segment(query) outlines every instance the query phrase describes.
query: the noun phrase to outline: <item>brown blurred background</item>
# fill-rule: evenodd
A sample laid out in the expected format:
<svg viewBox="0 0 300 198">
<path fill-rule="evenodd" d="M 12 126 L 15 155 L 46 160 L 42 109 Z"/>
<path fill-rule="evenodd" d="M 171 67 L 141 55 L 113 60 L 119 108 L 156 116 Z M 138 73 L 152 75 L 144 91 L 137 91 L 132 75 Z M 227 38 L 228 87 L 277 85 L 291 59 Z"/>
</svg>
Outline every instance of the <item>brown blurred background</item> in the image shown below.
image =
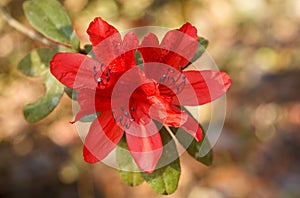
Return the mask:
<svg viewBox="0 0 300 198">
<path fill-rule="evenodd" d="M 300 38 L 300 0 L 213 0 L 64 0 L 63 3 L 71 17 L 76 30 L 82 42 L 87 44 L 88 38 L 85 31 L 90 21 L 97 16 L 101 16 L 120 30 L 147 25 L 165 26 L 171 28 L 177 28 L 187 21 L 195 25 L 200 35 L 208 39 L 210 43 L 208 50 L 221 70 L 228 72 L 232 79 L 232 85 L 227 95 L 227 116 L 223 132 L 214 149 L 214 165 L 209 167 L 199 164 L 187 155 L 183 155 L 181 159 L 182 173 L 177 192 L 167 197 L 210 198 L 292 198 L 300 197 Z M 146 183 L 134 188 L 126 186 L 120 179 L 117 171 L 101 163 L 90 165 L 83 161 L 81 152 L 82 144 L 73 125 L 68 123 L 72 118 L 71 101 L 65 94 L 57 109 L 48 117 L 34 124 L 27 123 L 23 118 L 22 109 L 24 105 L 41 97 L 44 89 L 39 78 L 29 78 L 21 74 L 16 68 L 19 61 L 32 49 L 45 46 L 38 42 L 30 39 L 9 26 L 0 14 L 0 197 L 28 197 L 89 198 L 162 197 L 155 194 Z M 18 21 L 30 28 L 22 9 L 23 0 L 1 0 L 0 4 Z"/>
</svg>

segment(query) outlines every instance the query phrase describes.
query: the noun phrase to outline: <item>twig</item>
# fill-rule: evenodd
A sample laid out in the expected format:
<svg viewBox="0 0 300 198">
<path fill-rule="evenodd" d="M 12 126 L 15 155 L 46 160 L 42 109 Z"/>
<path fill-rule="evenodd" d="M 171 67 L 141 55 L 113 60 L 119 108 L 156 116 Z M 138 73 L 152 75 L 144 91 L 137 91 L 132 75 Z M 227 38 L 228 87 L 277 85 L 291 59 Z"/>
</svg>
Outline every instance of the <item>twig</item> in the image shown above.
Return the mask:
<svg viewBox="0 0 300 198">
<path fill-rule="evenodd" d="M 179 155 L 186 151 L 186 148 L 181 144 L 180 143 L 177 138 L 172 131 L 169 126 L 164 125 L 164 126 L 167 130 L 169 134 L 172 138 L 173 139 L 175 144 L 176 144 Z"/>
<path fill-rule="evenodd" d="M 12 17 L 1 5 L 0 8 L 0 12 L 4 17 L 8 24 L 17 30 L 26 35 L 30 38 L 34 40 L 36 40 L 46 45 L 56 47 L 54 46 L 58 46 L 56 44 L 52 42 L 40 35 L 36 32 L 32 30 L 27 28 L 27 27 L 23 25 Z"/>
</svg>

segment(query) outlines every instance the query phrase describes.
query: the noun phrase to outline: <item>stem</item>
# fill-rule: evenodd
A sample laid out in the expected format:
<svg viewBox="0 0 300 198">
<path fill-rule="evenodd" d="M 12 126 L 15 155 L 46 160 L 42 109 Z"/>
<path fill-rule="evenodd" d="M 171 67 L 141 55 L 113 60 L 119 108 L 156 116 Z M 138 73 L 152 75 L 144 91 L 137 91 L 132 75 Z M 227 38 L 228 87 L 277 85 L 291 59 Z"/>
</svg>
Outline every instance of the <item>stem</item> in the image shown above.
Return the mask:
<svg viewBox="0 0 300 198">
<path fill-rule="evenodd" d="M 179 155 L 180 154 L 182 153 L 187 150 L 183 147 L 185 146 L 182 146 L 176 137 L 173 133 L 169 126 L 164 125 L 164 126 L 167 130 L 170 136 L 171 136 L 175 143 L 177 147 Z"/>
<path fill-rule="evenodd" d="M 46 45 L 55 47 L 58 45 L 50 41 L 44 37 L 40 35 L 36 32 L 32 30 L 27 28 L 27 27 L 23 25 L 12 17 L 1 5 L 0 8 L 0 12 L 4 17 L 4 18 L 9 25 L 30 38 L 34 40 L 36 40 Z"/>
</svg>

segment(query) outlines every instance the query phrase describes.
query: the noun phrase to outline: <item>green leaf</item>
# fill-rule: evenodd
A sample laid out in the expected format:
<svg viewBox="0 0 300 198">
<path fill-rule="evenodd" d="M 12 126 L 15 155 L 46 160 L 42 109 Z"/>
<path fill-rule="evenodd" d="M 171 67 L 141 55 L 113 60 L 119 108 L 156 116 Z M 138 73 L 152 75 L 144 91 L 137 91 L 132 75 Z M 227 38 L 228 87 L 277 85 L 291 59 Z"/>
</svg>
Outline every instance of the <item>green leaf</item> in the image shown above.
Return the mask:
<svg viewBox="0 0 300 198">
<path fill-rule="evenodd" d="M 74 30 L 70 38 L 70 42 L 73 50 L 75 51 L 73 52 L 80 52 L 80 41 L 76 35 Z"/>
<path fill-rule="evenodd" d="M 46 88 L 46 95 L 36 102 L 29 104 L 26 105 L 23 112 L 26 120 L 30 122 L 35 122 L 45 117 L 50 113 L 52 112 L 59 102 L 64 92 L 64 89 L 62 85 L 49 73 L 47 73 L 44 77 L 44 81 Z"/>
<path fill-rule="evenodd" d="M 84 44 L 84 47 L 83 51 L 82 49 L 80 53 L 84 54 L 88 54 L 92 52 L 92 45 L 88 44 L 86 44 L 85 46 Z"/>
<path fill-rule="evenodd" d="M 190 155 L 191 156 L 196 160 L 207 166 L 209 166 L 212 164 L 213 158 L 213 154 L 211 146 L 209 142 L 205 137 L 205 133 L 204 136 L 200 142 L 198 142 L 187 132 L 184 129 L 180 128 L 170 127 L 171 131 L 175 134 L 176 134 L 176 137 L 179 142 L 187 151 Z M 210 151 L 203 156 L 202 152 L 201 151 L 204 150 L 208 150 Z"/>
<path fill-rule="evenodd" d="M 64 88 L 51 74 L 49 70 L 50 61 L 54 55 L 58 51 L 51 49 L 36 49 L 33 50 L 21 60 L 18 66 L 19 70 L 26 75 L 31 76 L 41 76 L 45 85 L 46 89 L 46 93 L 45 93 L 44 97 L 33 103 L 25 105 L 23 111 L 25 118 L 28 122 L 35 122 L 45 117 L 54 110 L 61 98 L 64 92 Z"/>
<path fill-rule="evenodd" d="M 201 37 L 198 37 L 198 48 L 194 56 L 190 62 L 190 64 L 194 62 L 199 58 L 201 57 L 201 56 L 205 51 L 207 47 L 209 42 L 205 38 Z"/>
<path fill-rule="evenodd" d="M 137 186 L 141 184 L 144 180 L 144 178 L 143 178 L 140 170 L 134 161 L 129 151 L 128 150 L 127 144 L 125 138 L 123 137 L 119 143 L 116 150 L 116 161 L 120 176 L 124 182 L 125 183 L 130 186 Z"/>
<path fill-rule="evenodd" d="M 83 122 L 91 122 L 95 120 L 101 113 L 102 112 L 98 112 L 93 114 L 92 114 L 84 116 L 85 117 L 80 118 L 80 121 Z"/>
<path fill-rule="evenodd" d="M 79 93 L 75 91 L 75 90 L 71 88 L 65 87 L 64 90 L 67 95 L 73 100 L 78 100 L 78 95 Z"/>
<path fill-rule="evenodd" d="M 33 50 L 21 60 L 18 66 L 18 69 L 24 74 L 30 76 L 41 76 L 45 74 L 48 70 L 49 68 L 50 62 L 55 53 L 57 53 L 57 51 L 56 50 L 43 48 L 44 49 L 35 49 Z"/>
<path fill-rule="evenodd" d="M 73 30 L 72 26 L 71 21 L 66 11 L 62 5 L 56 0 L 31 0 L 24 2 L 23 7 L 26 17 L 34 28 L 47 37 L 55 41 L 60 42 L 66 44 L 70 44 L 70 40 Z"/>
<path fill-rule="evenodd" d="M 136 49 L 134 56 L 136 63 L 136 65 L 138 65 L 142 71 L 143 69 L 144 71 L 144 67 L 142 58 L 140 52 L 137 50 Z"/>
<path fill-rule="evenodd" d="M 150 174 L 145 173 L 141 173 L 146 181 L 155 192 L 159 194 L 166 195 L 172 194 L 177 189 L 180 176 L 181 172 L 180 164 L 178 156 L 178 154 L 175 143 L 172 139 L 166 128 L 162 127 L 160 131 L 161 136 L 163 144 L 164 144 L 163 153 L 158 163 L 157 167 L 162 167 L 157 169 L 152 173 Z"/>
<path fill-rule="evenodd" d="M 194 159 L 200 162 L 205 165 L 209 166 L 212 164 L 213 158 L 213 153 L 212 148 L 209 141 L 206 137 L 206 135 L 202 126 L 198 123 L 202 130 L 204 134 L 202 140 L 198 142 L 187 132 L 184 129 L 180 128 L 170 127 L 170 129 L 176 136 L 176 138 L 179 142 L 187 151 Z M 179 107 L 190 115 L 188 116 L 190 116 L 196 120 L 197 120 L 187 108 L 183 106 Z"/>
<path fill-rule="evenodd" d="M 187 152 L 195 159 L 205 165 L 208 166 L 212 165 L 213 159 L 213 154 L 210 143 L 209 142 L 207 138 L 202 138 L 204 139 L 200 142 L 195 141 L 197 140 L 193 140 L 189 147 L 188 146 Z M 202 145 L 202 149 L 206 147 L 208 147 L 209 151 L 206 155 L 202 156 L 201 151 L 201 147 Z"/>
</svg>

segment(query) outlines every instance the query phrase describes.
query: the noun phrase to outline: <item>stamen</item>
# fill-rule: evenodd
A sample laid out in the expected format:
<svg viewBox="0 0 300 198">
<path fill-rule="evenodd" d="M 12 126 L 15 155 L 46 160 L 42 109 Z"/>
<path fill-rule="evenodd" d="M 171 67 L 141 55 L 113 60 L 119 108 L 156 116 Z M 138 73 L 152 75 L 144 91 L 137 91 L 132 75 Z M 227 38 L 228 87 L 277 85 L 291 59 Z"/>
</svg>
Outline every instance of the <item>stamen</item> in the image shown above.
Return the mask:
<svg viewBox="0 0 300 198">
<path fill-rule="evenodd" d="M 182 82 L 178 85 L 176 87 L 177 93 L 175 94 L 180 94 L 178 93 L 182 92 L 183 88 L 184 89 L 186 82 L 186 76 L 182 76 Z"/>
<path fill-rule="evenodd" d="M 102 78 L 98 78 L 97 81 L 98 87 L 102 81 Z"/>
<path fill-rule="evenodd" d="M 96 66 L 93 67 L 93 73 L 95 81 L 96 80 L 97 74 L 98 74 L 96 70 Z"/>
<path fill-rule="evenodd" d="M 182 75 L 182 73 L 180 72 L 176 72 L 175 74 L 175 69 L 169 68 L 167 69 L 167 73 L 162 75 L 162 77 L 160 77 L 160 82 L 163 83 L 172 90 L 174 90 L 176 93 L 177 94 L 184 88 L 186 80 L 186 76 Z M 180 66 L 180 70 L 181 69 L 184 67 Z"/>
<path fill-rule="evenodd" d="M 112 109 L 112 112 L 114 120 L 120 125 L 118 126 L 125 127 L 127 130 L 131 125 L 131 124 L 134 120 L 135 119 L 131 117 L 129 112 L 127 111 L 125 111 L 125 107 L 123 105 L 121 106 L 120 107 L 120 108 L 116 110 L 117 109 Z M 131 107 L 130 110 L 133 110 L 133 107 Z"/>
<path fill-rule="evenodd" d="M 174 83 L 179 81 L 182 76 L 182 73 L 179 74 L 177 79 L 173 78 L 175 79 L 174 82 Z"/>
<path fill-rule="evenodd" d="M 96 77 L 97 74 L 96 67 L 95 65 L 93 68 L 94 73 L 94 77 Z"/>
<path fill-rule="evenodd" d="M 110 79 L 109 75 L 109 71 L 106 71 L 106 81 L 108 82 Z"/>
<path fill-rule="evenodd" d="M 98 86 L 100 86 L 100 85 L 103 81 L 103 80 L 100 76 L 99 78 L 100 75 L 98 74 L 102 74 L 102 69 L 103 71 L 102 67 L 105 65 L 102 63 L 100 63 L 100 72 L 97 72 L 97 67 L 95 64 L 93 67 L 93 73 L 94 79 L 97 83 Z"/>
<path fill-rule="evenodd" d="M 174 82 L 175 84 L 175 78 L 173 77 L 171 79 L 173 84 Z"/>
<path fill-rule="evenodd" d="M 128 120 L 130 121 L 128 122 L 126 122 L 125 127 L 126 129 L 130 129 L 129 128 L 131 124 L 134 120 L 134 118 L 132 118 Z"/>
</svg>

